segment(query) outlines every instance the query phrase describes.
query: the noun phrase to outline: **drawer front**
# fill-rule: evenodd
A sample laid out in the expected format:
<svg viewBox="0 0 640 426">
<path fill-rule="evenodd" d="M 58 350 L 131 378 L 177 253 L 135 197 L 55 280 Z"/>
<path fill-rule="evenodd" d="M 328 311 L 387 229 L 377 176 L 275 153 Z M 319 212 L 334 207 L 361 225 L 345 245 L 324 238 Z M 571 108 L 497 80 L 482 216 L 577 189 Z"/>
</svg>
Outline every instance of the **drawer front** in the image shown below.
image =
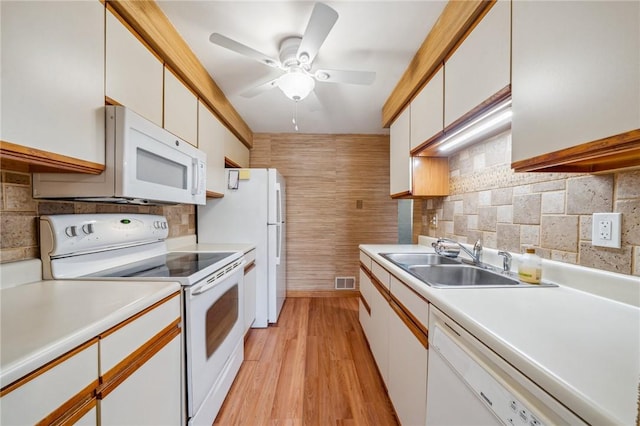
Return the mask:
<svg viewBox="0 0 640 426">
<path fill-rule="evenodd" d="M 34 424 L 40 421 L 80 394 L 89 395 L 91 389 L 98 385 L 98 345 L 97 340 L 76 352 L 70 352 L 71 356 L 61 362 L 55 361 L 31 373 L 23 379 L 23 384 L 12 390 L 3 391 L 3 395 L 0 399 L 0 423 L 4 425 Z M 67 409 L 71 409 L 74 404 L 70 405 Z"/>
<path fill-rule="evenodd" d="M 132 353 L 151 339 L 178 318 L 180 318 L 180 297 L 177 295 L 172 297 L 163 303 L 143 312 L 142 315 L 134 317 L 100 336 L 100 374 L 103 375 L 108 372 Z"/>
<path fill-rule="evenodd" d="M 388 289 L 389 289 L 390 285 L 390 275 L 388 271 L 387 271 L 381 266 L 375 262 L 372 262 L 372 267 L 371 271 L 373 275 L 377 278 L 380 283 Z"/>
<path fill-rule="evenodd" d="M 423 330 L 427 330 L 429 315 L 429 303 L 415 293 L 406 285 L 393 276 L 391 278 L 391 293 L 396 300 L 401 304 L 401 307 L 411 315 L 413 319 L 419 322 L 418 326 Z"/>
<path fill-rule="evenodd" d="M 365 266 L 370 272 L 372 265 L 372 261 L 370 257 L 362 251 L 360 251 L 360 262 L 365 265 Z"/>
</svg>

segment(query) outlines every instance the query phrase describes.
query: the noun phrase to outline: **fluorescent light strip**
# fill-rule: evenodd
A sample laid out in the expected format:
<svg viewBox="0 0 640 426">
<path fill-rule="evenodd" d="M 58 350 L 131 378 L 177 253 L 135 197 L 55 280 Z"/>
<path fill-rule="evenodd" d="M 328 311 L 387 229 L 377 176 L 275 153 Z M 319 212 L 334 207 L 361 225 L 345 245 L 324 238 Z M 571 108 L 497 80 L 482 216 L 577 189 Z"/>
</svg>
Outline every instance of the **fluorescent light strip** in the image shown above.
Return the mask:
<svg viewBox="0 0 640 426">
<path fill-rule="evenodd" d="M 480 116 L 452 134 L 443 139 L 439 151 L 445 152 L 469 142 L 475 137 L 486 131 L 504 124 L 510 120 L 512 113 L 510 108 L 511 104 L 511 99 L 497 106 L 493 109 Z M 510 109 L 505 111 L 506 107 Z"/>
</svg>

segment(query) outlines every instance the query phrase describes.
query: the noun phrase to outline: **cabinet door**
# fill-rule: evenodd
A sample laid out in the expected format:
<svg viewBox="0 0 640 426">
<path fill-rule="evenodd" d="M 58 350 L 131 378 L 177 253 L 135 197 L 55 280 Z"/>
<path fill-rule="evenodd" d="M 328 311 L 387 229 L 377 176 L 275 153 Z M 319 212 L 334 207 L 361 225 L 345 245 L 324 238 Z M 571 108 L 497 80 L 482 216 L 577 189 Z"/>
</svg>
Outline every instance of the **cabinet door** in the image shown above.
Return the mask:
<svg viewBox="0 0 640 426">
<path fill-rule="evenodd" d="M 398 194 L 407 193 L 411 191 L 411 168 L 410 145 L 410 105 L 401 113 L 391 125 L 390 130 L 390 193 L 392 196 Z"/>
<path fill-rule="evenodd" d="M 171 71 L 165 66 L 164 79 L 164 128 L 179 137 L 197 147 L 198 133 L 198 100 L 196 95 Z"/>
<path fill-rule="evenodd" d="M 224 150 L 226 158 L 230 160 L 236 165 L 243 168 L 248 168 L 250 163 L 250 151 L 231 131 L 225 128 Z"/>
<path fill-rule="evenodd" d="M 444 98 L 444 71 L 441 67 L 416 97 L 412 100 L 410 110 L 410 136 L 411 140 L 410 149 L 412 150 L 443 130 Z"/>
<path fill-rule="evenodd" d="M 55 420 L 61 416 L 66 416 L 69 410 L 73 410 L 85 398 L 90 395 L 91 390 L 97 386 L 98 380 L 98 344 L 95 342 L 61 357 L 62 361 L 53 361 L 51 365 L 47 365 L 23 378 L 19 387 L 4 393 L 0 400 L 0 424 L 8 425 L 34 424 L 50 416 L 49 421 Z M 91 416 L 90 411 L 83 418 L 83 424 L 96 424 L 98 418 Z"/>
<path fill-rule="evenodd" d="M 424 425 L 426 421 L 427 366 L 428 356 L 427 350 L 408 328 L 396 312 L 392 311 L 389 317 L 389 356 L 388 360 L 389 366 L 387 386 L 390 398 L 402 425 Z"/>
<path fill-rule="evenodd" d="M 121 383 L 103 399 L 99 401 L 100 411 L 100 424 L 104 426 L 137 425 L 178 425 L 182 423 L 181 406 L 181 365 L 180 361 L 181 353 L 181 336 L 178 335 L 131 375 Z"/>
<path fill-rule="evenodd" d="M 256 285 L 257 275 L 256 277 L 257 270 L 254 264 L 245 272 L 243 285 L 244 287 L 244 312 L 245 334 L 255 321 L 256 313 L 256 300 L 257 290 Z"/>
<path fill-rule="evenodd" d="M 224 194 L 225 186 L 225 176 L 224 143 L 225 127 L 202 102 L 198 102 L 198 147 L 207 154 L 207 175 L 206 190 L 220 194 Z"/>
<path fill-rule="evenodd" d="M 555 1 L 551 2 L 513 1 L 513 10 L 512 161 L 518 161 L 640 128 L 640 2 L 634 1 L 593 2 L 589 1 Z"/>
<path fill-rule="evenodd" d="M 368 339 L 371 350 L 381 375 L 385 383 L 388 384 L 388 378 L 389 334 L 388 323 L 391 313 L 391 309 L 387 300 L 375 287 L 371 294 L 370 302 L 371 316 Z"/>
<path fill-rule="evenodd" d="M 2 124 L 0 137 L 3 141 L 104 165 L 105 128 L 104 119 L 104 4 L 97 1 L 81 2 L 13 2 L 1 1 L 0 6 L 1 23 L 0 30 L 2 61 L 2 73 L 1 84 L 2 104 L 0 120 Z"/>
<path fill-rule="evenodd" d="M 511 29 L 510 24 L 511 0 L 498 0 L 486 15 L 445 63 L 444 76 L 444 87 L 445 104 L 444 108 L 445 128 L 499 91 L 510 83 L 510 51 Z M 539 30 L 544 32 L 544 27 Z"/>
<path fill-rule="evenodd" d="M 375 290 L 367 273 L 360 267 L 359 284 L 359 290 L 361 295 L 361 299 L 359 305 L 359 321 L 366 337 L 368 341 L 370 341 L 371 325 L 371 312 L 370 314 L 372 294 Z"/>
<path fill-rule="evenodd" d="M 132 32 L 109 10 L 106 15 L 106 71 L 105 88 L 106 96 L 115 102 L 125 106 L 162 127 L 163 111 L 163 65 L 145 45 L 134 36 Z"/>
</svg>

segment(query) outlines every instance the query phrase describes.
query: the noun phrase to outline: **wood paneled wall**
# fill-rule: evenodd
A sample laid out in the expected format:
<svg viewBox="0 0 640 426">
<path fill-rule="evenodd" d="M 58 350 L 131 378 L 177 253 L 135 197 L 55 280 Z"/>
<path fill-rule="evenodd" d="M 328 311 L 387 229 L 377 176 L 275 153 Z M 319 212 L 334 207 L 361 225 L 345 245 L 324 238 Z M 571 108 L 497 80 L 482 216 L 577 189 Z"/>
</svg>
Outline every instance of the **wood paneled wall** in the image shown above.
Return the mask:
<svg viewBox="0 0 640 426">
<path fill-rule="evenodd" d="M 389 197 L 389 137 L 385 135 L 322 135 L 300 134 L 254 134 L 254 146 L 251 152 L 251 167 L 276 167 L 287 180 L 287 230 L 286 247 L 288 259 L 287 268 L 288 292 L 313 292 L 334 290 L 334 277 L 359 277 L 359 243 L 385 244 L 397 242 L 397 203 Z"/>
</svg>

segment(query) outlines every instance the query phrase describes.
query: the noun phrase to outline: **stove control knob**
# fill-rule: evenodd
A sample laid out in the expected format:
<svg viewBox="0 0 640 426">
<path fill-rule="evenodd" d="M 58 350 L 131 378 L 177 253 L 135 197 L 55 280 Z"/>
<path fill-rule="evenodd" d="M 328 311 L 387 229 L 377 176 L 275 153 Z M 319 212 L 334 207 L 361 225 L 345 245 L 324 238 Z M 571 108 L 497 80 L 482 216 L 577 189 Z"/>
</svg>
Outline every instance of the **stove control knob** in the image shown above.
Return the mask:
<svg viewBox="0 0 640 426">
<path fill-rule="evenodd" d="M 162 228 L 163 229 L 167 229 L 168 225 L 166 221 L 162 221 L 164 222 L 161 222 Z"/>
<path fill-rule="evenodd" d="M 82 226 L 82 231 L 87 235 L 94 233 L 94 227 L 93 223 L 87 223 Z"/>
<path fill-rule="evenodd" d="M 154 221 L 153 226 L 156 229 L 160 229 L 161 227 L 161 222 L 159 221 Z"/>
<path fill-rule="evenodd" d="M 74 237 L 78 235 L 76 226 L 69 226 L 65 228 L 65 234 L 70 237 Z"/>
</svg>

